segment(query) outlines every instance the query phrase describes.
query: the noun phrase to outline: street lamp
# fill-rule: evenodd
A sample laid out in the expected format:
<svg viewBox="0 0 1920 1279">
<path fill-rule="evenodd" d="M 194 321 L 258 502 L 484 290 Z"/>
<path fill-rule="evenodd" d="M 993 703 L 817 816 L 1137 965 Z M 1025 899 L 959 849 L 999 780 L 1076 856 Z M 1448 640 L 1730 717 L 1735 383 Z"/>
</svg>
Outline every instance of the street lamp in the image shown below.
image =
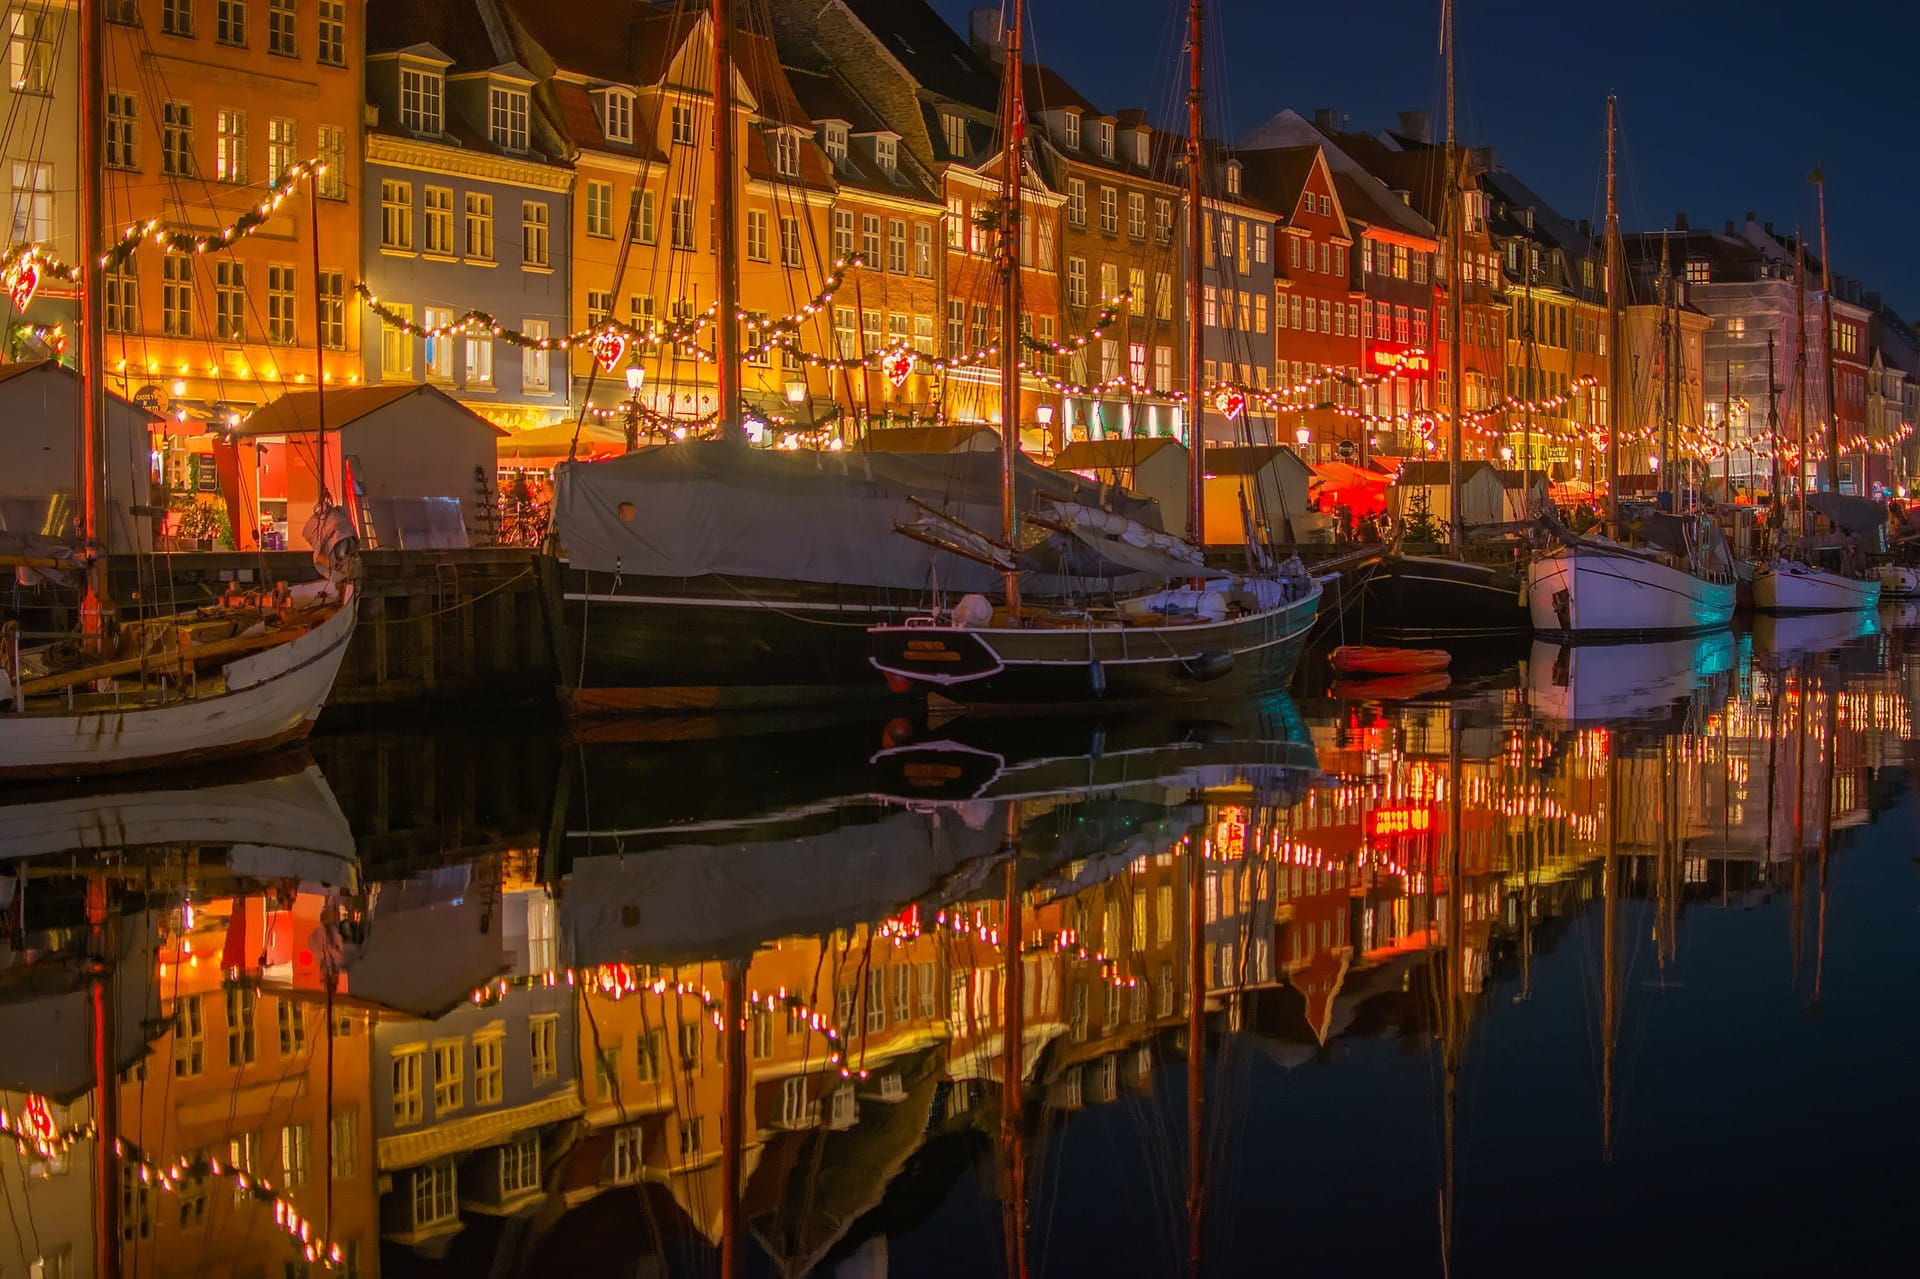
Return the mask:
<svg viewBox="0 0 1920 1279">
<path fill-rule="evenodd" d="M 785 387 L 785 396 L 788 402 L 797 408 L 806 402 L 809 394 L 806 382 L 799 379 L 795 379 L 788 382 Z"/>
<path fill-rule="evenodd" d="M 645 372 L 636 358 L 625 369 L 625 381 L 630 395 L 624 406 L 626 417 L 625 443 L 628 453 L 638 448 L 639 426 L 639 395 L 645 379 Z"/>
</svg>

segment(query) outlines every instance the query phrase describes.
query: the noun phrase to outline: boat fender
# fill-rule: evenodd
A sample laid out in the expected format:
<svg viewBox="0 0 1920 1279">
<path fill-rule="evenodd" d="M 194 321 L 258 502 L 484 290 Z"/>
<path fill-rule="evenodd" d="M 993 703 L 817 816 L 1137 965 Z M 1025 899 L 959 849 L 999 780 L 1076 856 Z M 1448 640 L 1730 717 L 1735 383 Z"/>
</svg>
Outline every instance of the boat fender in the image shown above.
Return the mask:
<svg viewBox="0 0 1920 1279">
<path fill-rule="evenodd" d="M 1187 676 L 1197 682 L 1206 682 L 1223 677 L 1234 669 L 1235 660 L 1232 654 L 1220 652 L 1204 652 L 1182 662 L 1182 669 Z"/>
<path fill-rule="evenodd" d="M 1107 690 L 1107 681 L 1103 663 L 1096 658 L 1090 661 L 1089 672 L 1091 688 L 1094 695 L 1103 697 Z"/>
<path fill-rule="evenodd" d="M 952 610 L 951 619 L 954 626 L 964 629 L 980 629 L 990 626 L 993 618 L 993 607 L 984 595 L 970 593 L 962 597 Z"/>
<path fill-rule="evenodd" d="M 885 677 L 888 688 L 893 694 L 906 694 L 911 690 L 912 682 L 898 673 L 888 672 Z"/>
</svg>

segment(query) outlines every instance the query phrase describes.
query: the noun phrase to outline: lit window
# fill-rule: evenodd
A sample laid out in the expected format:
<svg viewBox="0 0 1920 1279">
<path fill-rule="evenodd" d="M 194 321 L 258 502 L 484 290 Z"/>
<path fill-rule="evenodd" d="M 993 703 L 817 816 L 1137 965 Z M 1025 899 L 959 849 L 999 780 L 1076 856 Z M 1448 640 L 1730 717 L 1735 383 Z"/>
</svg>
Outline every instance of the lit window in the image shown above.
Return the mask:
<svg viewBox="0 0 1920 1279">
<path fill-rule="evenodd" d="M 436 1118 L 461 1109 L 465 1102 L 463 1042 L 457 1040 L 437 1042 L 433 1045 L 434 1067 L 434 1104 Z"/>
<path fill-rule="evenodd" d="M 503 1036 L 496 1033 L 476 1034 L 474 1041 L 474 1102 L 476 1106 L 497 1105 L 503 1097 Z M 469 356 L 468 379 L 470 384 L 475 380 L 472 353 L 472 339 L 469 339 Z M 491 339 L 485 341 L 489 352 L 486 381 L 491 382 Z"/>
<path fill-rule="evenodd" d="M 10 83 L 14 92 L 41 95 L 53 92 L 53 70 L 54 30 L 50 13 L 46 9 L 19 7 L 8 13 Z"/>
<path fill-rule="evenodd" d="M 489 89 L 489 137 L 494 145 L 511 152 L 525 152 L 529 147 L 529 95 L 524 89 L 495 86 Z"/>
<path fill-rule="evenodd" d="M 53 237 L 53 172 L 51 164 L 14 161 L 11 165 L 11 230 L 14 242 L 43 243 Z"/>
<path fill-rule="evenodd" d="M 633 140 L 633 96 L 622 91 L 608 90 L 601 94 L 601 110 L 603 131 L 608 141 L 627 143 Z"/>
<path fill-rule="evenodd" d="M 269 122 L 268 179 L 269 183 L 277 183 L 283 178 L 297 161 L 297 122 L 290 118 L 272 117 Z"/>
<path fill-rule="evenodd" d="M 412 308 L 408 305 L 387 303 L 386 308 L 395 314 L 395 322 L 383 322 L 381 333 L 381 374 L 385 380 L 411 380 L 414 344 L 412 336 L 401 323 L 411 319 Z M 403 1054 L 396 1053 L 393 1064 L 394 1116 L 396 1125 L 420 1122 L 420 1064 L 415 1051 L 415 1060 L 409 1064 L 402 1061 Z M 407 1079 L 411 1080 L 411 1100 L 406 1095 Z"/>
<path fill-rule="evenodd" d="M 168 176 L 191 177 L 196 175 L 193 152 L 194 109 L 191 103 L 168 101 L 163 104 L 162 127 L 162 173 Z"/>
<path fill-rule="evenodd" d="M 424 1050 L 417 1047 L 395 1050 L 391 1060 L 393 1120 L 396 1127 L 420 1123 L 423 1117 L 423 1076 Z M 390 365 L 386 371 L 394 371 Z"/>
<path fill-rule="evenodd" d="M 551 1014 L 530 1018 L 530 1048 L 532 1076 L 536 1083 L 557 1075 L 557 1018 Z M 550 389 L 550 352 L 533 345 L 522 352 L 522 389 L 531 392 L 543 392 Z M 529 341 L 537 343 L 546 340 L 550 331 L 548 321 L 528 319 L 522 322 L 522 332 Z"/>
<path fill-rule="evenodd" d="M 969 154 L 968 145 L 968 133 L 965 119 L 959 114 L 952 112 L 941 112 L 941 120 L 944 140 L 947 152 L 952 158 L 964 158 Z"/>
<path fill-rule="evenodd" d="M 494 257 L 494 203 L 492 194 L 468 192 L 464 200 L 464 253 L 467 258 L 482 261 L 492 261 Z"/>
<path fill-rule="evenodd" d="M 438 137 L 442 131 L 442 76 L 438 70 L 404 67 L 400 71 L 400 102 L 399 113 L 401 126 L 417 136 Z"/>
<path fill-rule="evenodd" d="M 550 206 L 543 202 L 523 202 L 523 265 L 544 269 L 550 265 L 551 247 Z"/>
</svg>

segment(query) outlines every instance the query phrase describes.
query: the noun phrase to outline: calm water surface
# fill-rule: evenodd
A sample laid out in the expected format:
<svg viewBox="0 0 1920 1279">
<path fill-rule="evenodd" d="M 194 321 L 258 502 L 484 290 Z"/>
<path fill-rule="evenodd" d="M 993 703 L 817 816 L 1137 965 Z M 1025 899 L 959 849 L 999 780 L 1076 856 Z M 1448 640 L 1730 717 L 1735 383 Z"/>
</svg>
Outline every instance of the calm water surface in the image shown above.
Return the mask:
<svg viewBox="0 0 1920 1279">
<path fill-rule="evenodd" d="M 1883 624 L 1808 618 L 1685 643 L 1564 651 L 1544 644 L 1461 654 L 1451 679 L 1330 687 L 1311 656 L 1291 698 L 1105 723 L 674 725 L 670 740 L 576 740 L 543 723 L 322 736 L 304 753 L 198 786 L 0 796 L 0 1275 L 474 1275 L 1181 1275 L 1471 1274 L 1859 1273 L 1901 1266 L 1912 1191 L 1920 889 L 1909 760 L 1920 638 L 1889 613 Z"/>
</svg>

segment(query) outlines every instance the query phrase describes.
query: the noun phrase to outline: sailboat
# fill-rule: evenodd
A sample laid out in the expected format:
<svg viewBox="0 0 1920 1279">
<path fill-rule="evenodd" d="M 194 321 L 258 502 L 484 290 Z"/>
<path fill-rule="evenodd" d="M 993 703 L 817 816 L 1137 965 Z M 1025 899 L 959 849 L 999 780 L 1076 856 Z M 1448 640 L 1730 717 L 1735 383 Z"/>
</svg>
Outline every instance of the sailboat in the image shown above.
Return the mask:
<svg viewBox="0 0 1920 1279">
<path fill-rule="evenodd" d="M 1779 556 L 1760 568 L 1754 576 L 1754 597 L 1757 610 L 1776 613 L 1848 612 L 1877 607 L 1884 585 L 1879 575 L 1859 576 L 1843 571 L 1828 571 L 1814 562 L 1807 544 L 1806 512 L 1814 496 L 1840 497 L 1836 494 L 1802 494 L 1799 557 Z M 1832 332 L 1831 278 L 1825 230 L 1824 180 L 1816 172 L 1821 243 L 1824 371 L 1829 482 L 1837 484 L 1838 431 Z M 1805 462 L 1805 247 L 1799 246 L 1797 268 L 1800 336 L 1796 344 L 1796 380 L 1800 383 L 1799 462 L 1804 490 Z M 1866 527 L 1845 529 L 1852 536 L 1870 536 L 1886 525 L 1885 507 L 1880 507 L 1876 521 L 1871 503 L 1861 498 L 1858 504 L 1870 509 L 1856 521 Z"/>
<path fill-rule="evenodd" d="M 1215 693 L 1278 685 L 1290 678 L 1319 609 L 1323 584 L 1297 565 L 1275 566 L 1254 537 L 1247 512 L 1249 573 L 1224 576 L 1209 571 L 1200 547 L 1206 474 L 1202 374 L 1203 159 L 1202 4 L 1190 6 L 1188 135 L 1185 148 L 1188 279 L 1187 371 L 1191 422 L 1187 539 L 1174 537 L 1066 500 L 1042 499 L 1043 512 L 1023 512 L 1016 482 L 1022 454 L 1017 430 L 1003 431 L 999 538 L 952 521 L 921 520 L 896 531 L 939 544 L 1000 570 L 1004 584 L 1000 605 L 977 593 L 964 596 L 952 607 L 869 629 L 872 664 L 898 689 L 920 688 L 964 704 L 1036 707 L 1198 696 L 1212 683 Z M 998 220 L 1004 338 L 999 344 L 1002 421 L 1018 422 L 1022 344 L 1013 335 L 1022 312 L 1019 236 L 1026 170 L 1022 45 L 1024 4 L 1015 0 L 1008 31 Z M 1029 527 L 1067 536 L 1094 557 L 1160 577 L 1167 586 L 1101 607 L 1025 608 L 1022 602 L 1022 555 Z"/>
<path fill-rule="evenodd" d="M 1632 547 L 1607 537 L 1580 537 L 1564 529 L 1552 529 L 1559 544 L 1536 555 L 1528 569 L 1529 608 L 1535 630 L 1558 638 L 1615 639 L 1693 634 L 1729 625 L 1736 601 L 1733 559 L 1718 525 L 1703 519 L 1658 514 L 1647 522 L 1648 549 Z M 1606 289 L 1610 385 L 1620 387 L 1622 268 L 1615 161 L 1616 99 L 1609 97 L 1607 121 Z M 1609 401 L 1608 524 L 1617 536 L 1621 527 L 1617 480 L 1619 446 L 1618 399 Z"/>
<path fill-rule="evenodd" d="M 80 143 L 82 240 L 80 377 L 81 547 L 27 556 L 0 556 L 0 566 L 42 574 L 85 575 L 81 646 L 57 643 L 38 652 L 25 648 L 15 623 L 0 631 L 0 780 L 129 772 L 260 752 L 306 736 L 331 690 L 357 621 L 357 540 L 343 510 L 321 507 L 308 531 L 324 581 L 297 604 L 289 597 L 148 620 L 114 632 L 105 549 L 109 502 L 104 319 L 104 126 L 95 117 L 83 122 Z M 97 118 L 102 100 L 103 8 L 100 0 L 81 0 L 82 109 Z"/>
</svg>

